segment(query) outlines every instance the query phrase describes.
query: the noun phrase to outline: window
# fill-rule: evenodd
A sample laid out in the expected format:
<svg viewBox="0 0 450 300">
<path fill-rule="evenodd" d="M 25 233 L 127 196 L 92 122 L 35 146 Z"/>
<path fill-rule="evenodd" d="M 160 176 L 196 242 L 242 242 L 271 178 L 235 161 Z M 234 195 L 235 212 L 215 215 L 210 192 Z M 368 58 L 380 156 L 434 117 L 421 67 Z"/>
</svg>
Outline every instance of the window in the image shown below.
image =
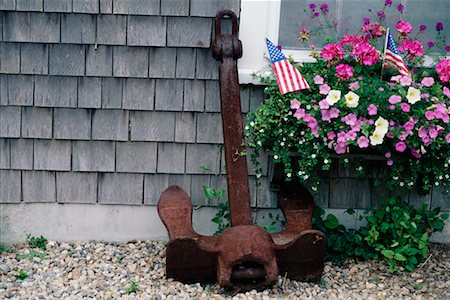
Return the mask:
<svg viewBox="0 0 450 300">
<path fill-rule="evenodd" d="M 313 3 L 318 6 L 325 2 L 329 4 L 330 11 L 329 20 L 338 20 L 336 29 L 340 36 L 348 32 L 355 32 L 361 26 L 363 17 L 370 17 L 369 7 L 374 10 L 373 14 L 382 9 L 384 4 L 384 0 L 241 0 L 240 35 L 243 45 L 243 57 L 239 62 L 239 74 L 241 83 L 259 83 L 252 79 L 251 74 L 256 71 L 268 68 L 268 62 L 266 58 L 266 48 L 264 40 L 267 36 L 273 42 L 282 46 L 285 55 L 292 55 L 297 61 L 312 61 L 307 50 L 297 41 L 298 34 L 303 26 L 310 28 L 314 26 L 309 15 L 309 4 Z M 447 43 L 450 43 L 450 0 L 393 0 L 394 6 L 401 3 L 405 6 L 404 14 L 406 19 L 414 26 L 416 33 L 420 24 L 429 26 L 420 40 L 426 41 L 435 39 L 435 25 L 437 20 L 444 24 L 444 32 L 447 36 Z M 389 27 L 393 28 L 400 15 L 393 7 L 388 10 L 391 18 L 386 20 Z M 317 46 L 321 46 L 321 42 L 312 40 Z M 372 17 L 373 21 L 377 17 Z"/>
</svg>

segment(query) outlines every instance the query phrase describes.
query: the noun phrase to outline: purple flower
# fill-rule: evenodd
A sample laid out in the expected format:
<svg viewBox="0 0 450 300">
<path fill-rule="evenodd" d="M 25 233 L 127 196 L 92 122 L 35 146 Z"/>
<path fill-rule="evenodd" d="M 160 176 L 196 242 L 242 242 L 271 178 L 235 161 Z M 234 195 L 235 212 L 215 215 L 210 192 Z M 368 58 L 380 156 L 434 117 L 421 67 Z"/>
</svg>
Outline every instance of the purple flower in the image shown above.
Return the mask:
<svg viewBox="0 0 450 300">
<path fill-rule="evenodd" d="M 320 14 L 319 12 L 314 12 L 313 17 L 317 17 L 321 15 Z"/>
<path fill-rule="evenodd" d="M 290 104 L 290 108 L 293 109 L 299 109 L 301 105 L 301 103 L 296 99 L 292 99 L 294 100 L 291 100 Z"/>
<path fill-rule="evenodd" d="M 384 156 L 387 158 L 390 158 L 391 156 L 391 152 L 386 152 Z"/>
<path fill-rule="evenodd" d="M 336 134 L 333 132 L 328 132 L 327 134 L 327 138 L 330 140 L 334 140 L 336 138 Z"/>
<path fill-rule="evenodd" d="M 450 144 L 450 133 L 448 134 L 447 134 L 445 138 L 446 140 L 446 142 Z"/>
<path fill-rule="evenodd" d="M 276 48 L 281 51 L 282 50 L 282 46 L 281 45 L 277 45 Z"/>
<path fill-rule="evenodd" d="M 422 85 L 428 87 L 432 86 L 435 82 L 433 77 L 424 77 L 421 82 Z"/>
<path fill-rule="evenodd" d="M 410 105 L 406 103 L 402 103 L 401 106 L 402 111 L 405 112 L 409 112 L 410 110 Z"/>
<path fill-rule="evenodd" d="M 377 14 L 378 18 L 381 20 L 385 19 L 386 16 L 385 15 L 384 11 L 378 11 Z"/>
<path fill-rule="evenodd" d="M 312 12 L 313 11 L 316 9 L 316 5 L 314 3 L 310 3 L 312 4 L 309 4 L 309 8 Z"/>
<path fill-rule="evenodd" d="M 385 0 L 385 5 L 390 7 L 392 4 L 392 0 Z"/>
<path fill-rule="evenodd" d="M 392 161 L 394 160 L 387 160 L 387 164 L 388 166 L 392 166 L 394 162 Z"/>
<path fill-rule="evenodd" d="M 390 110 L 395 110 L 395 105 L 389 105 L 388 108 Z"/>
<path fill-rule="evenodd" d="M 395 104 L 401 102 L 402 99 L 401 96 L 397 95 L 394 95 L 390 96 L 389 100 L 388 100 L 390 104 Z"/>
<path fill-rule="evenodd" d="M 443 88 L 443 92 L 445 96 L 446 95 L 449 99 L 450 97 L 450 89 L 444 86 Z"/>
<path fill-rule="evenodd" d="M 370 19 L 368 18 L 363 18 L 363 22 L 365 26 L 366 25 L 370 24 Z"/>
<path fill-rule="evenodd" d="M 444 48 L 445 51 L 450 51 L 450 45 L 446 45 Z"/>
<path fill-rule="evenodd" d="M 431 120 L 435 119 L 435 115 L 433 111 L 427 110 L 425 113 L 425 117 L 427 120 Z"/>
<path fill-rule="evenodd" d="M 406 144 L 403 142 L 398 142 L 397 144 L 396 142 L 395 149 L 396 151 L 400 152 L 404 152 L 406 148 Z"/>
<path fill-rule="evenodd" d="M 359 89 L 360 87 L 359 82 L 353 82 L 351 83 L 350 83 L 348 87 L 349 87 L 350 90 L 354 91 Z"/>
<path fill-rule="evenodd" d="M 443 23 L 441 22 L 437 22 L 436 25 L 436 29 L 438 32 L 443 30 L 444 28 L 443 27 Z"/>
<path fill-rule="evenodd" d="M 421 154 L 414 149 L 411 149 L 411 154 L 416 158 L 420 158 L 421 156 Z"/>
<path fill-rule="evenodd" d="M 329 5 L 325 3 L 321 5 L 320 8 L 323 14 L 326 15 L 329 11 Z"/>
<path fill-rule="evenodd" d="M 358 137 L 357 143 L 360 149 L 361 148 L 367 148 L 369 145 L 369 139 L 367 137 L 363 136 L 362 135 L 359 139 Z"/>
<path fill-rule="evenodd" d="M 324 99 L 325 100 L 321 100 L 319 103 L 319 107 L 322 109 L 325 109 L 323 110 L 329 109 L 330 106 L 328 102 Z"/>
<path fill-rule="evenodd" d="M 318 85 L 319 84 L 323 84 L 324 82 L 324 81 L 323 77 L 322 77 L 318 75 L 317 74 L 314 78 L 314 83 Z"/>
<path fill-rule="evenodd" d="M 434 47 L 435 43 L 432 41 L 428 41 L 427 44 L 428 47 L 430 48 Z"/>
<path fill-rule="evenodd" d="M 400 3 L 400 4 L 397 5 L 397 10 L 401 13 L 403 13 L 404 9 L 404 5 Z"/>
<path fill-rule="evenodd" d="M 422 23 L 419 27 L 420 32 L 421 31 L 425 31 L 427 28 L 427 26 L 423 24 Z"/>
<path fill-rule="evenodd" d="M 319 88 L 319 93 L 323 95 L 328 95 L 329 91 L 331 90 L 330 86 L 329 86 L 326 84 L 322 84 Z"/>
<path fill-rule="evenodd" d="M 367 109 L 368 110 L 368 114 L 372 116 L 377 114 L 377 106 L 373 105 L 375 104 L 370 104 Z"/>
</svg>

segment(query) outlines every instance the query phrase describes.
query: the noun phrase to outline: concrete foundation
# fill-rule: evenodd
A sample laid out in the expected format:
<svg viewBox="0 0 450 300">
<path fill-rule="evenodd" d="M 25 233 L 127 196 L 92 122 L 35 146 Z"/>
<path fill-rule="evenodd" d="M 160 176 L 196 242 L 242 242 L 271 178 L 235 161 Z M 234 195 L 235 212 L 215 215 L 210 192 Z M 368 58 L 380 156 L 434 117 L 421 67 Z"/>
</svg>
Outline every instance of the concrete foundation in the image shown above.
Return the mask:
<svg viewBox="0 0 450 300">
<path fill-rule="evenodd" d="M 64 241 L 83 240 L 125 241 L 134 240 L 167 240 L 168 236 L 165 228 L 161 222 L 155 206 L 136 206 L 114 205 L 39 203 L 29 203 L 25 204 L 0 204 L 0 243 L 8 244 L 21 242 L 25 241 L 27 233 L 36 236 L 42 235 L 51 240 Z M 216 208 L 208 207 L 202 207 L 193 211 L 193 226 L 195 231 L 204 235 L 212 235 L 216 229 L 216 225 L 210 221 L 216 212 Z M 363 211 L 357 209 L 355 214 L 351 216 L 344 213 L 345 209 L 328 209 L 327 212 L 336 215 L 342 224 L 349 228 L 358 227 L 364 223 L 357 218 Z M 261 209 L 254 217 L 259 225 L 268 225 L 271 221 L 266 217 L 270 211 L 275 216 L 281 212 L 276 209 Z M 448 219 L 444 232 L 433 234 L 432 241 L 442 243 L 450 243 L 450 222 Z"/>
</svg>

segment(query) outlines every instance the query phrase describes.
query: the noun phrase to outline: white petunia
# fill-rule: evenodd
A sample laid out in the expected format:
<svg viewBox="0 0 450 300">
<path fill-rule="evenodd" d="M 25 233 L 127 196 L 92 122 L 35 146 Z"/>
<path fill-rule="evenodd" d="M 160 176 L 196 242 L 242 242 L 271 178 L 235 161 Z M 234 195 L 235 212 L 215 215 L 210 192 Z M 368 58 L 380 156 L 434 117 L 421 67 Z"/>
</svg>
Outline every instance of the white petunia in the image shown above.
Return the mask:
<svg viewBox="0 0 450 300">
<path fill-rule="evenodd" d="M 376 127 L 375 131 L 377 131 L 383 134 L 383 138 L 385 133 L 386 134 L 388 130 L 389 124 L 389 123 L 387 120 L 380 116 L 375 122 L 375 127 Z"/>
<path fill-rule="evenodd" d="M 327 101 L 329 105 L 333 105 L 339 101 L 341 97 L 341 91 L 337 90 L 331 90 L 328 94 L 326 98 L 326 102 Z"/>
<path fill-rule="evenodd" d="M 414 104 L 419 101 L 420 101 L 421 97 L 420 96 L 420 90 L 413 87 L 409 87 L 407 93 L 406 97 L 407 99 L 410 104 Z"/>
<path fill-rule="evenodd" d="M 355 93 L 351 91 L 344 96 L 345 98 L 345 102 L 347 106 L 347 107 L 352 108 L 356 108 L 359 104 L 359 96 Z"/>
<path fill-rule="evenodd" d="M 373 146 L 379 145 L 383 143 L 383 138 L 384 140 L 385 133 L 382 132 L 376 129 L 370 137 L 370 144 Z"/>
</svg>

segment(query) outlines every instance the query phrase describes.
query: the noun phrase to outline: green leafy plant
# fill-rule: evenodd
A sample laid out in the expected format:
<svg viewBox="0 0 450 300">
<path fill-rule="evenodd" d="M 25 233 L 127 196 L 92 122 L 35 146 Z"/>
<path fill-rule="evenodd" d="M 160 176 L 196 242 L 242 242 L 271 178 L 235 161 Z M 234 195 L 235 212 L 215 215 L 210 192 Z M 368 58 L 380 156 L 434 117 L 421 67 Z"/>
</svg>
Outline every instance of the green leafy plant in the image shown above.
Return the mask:
<svg viewBox="0 0 450 300">
<path fill-rule="evenodd" d="M 40 237 L 35 237 L 30 234 L 28 234 L 27 237 L 27 242 L 29 247 L 32 248 L 39 248 L 43 250 L 47 249 L 46 248 L 46 245 L 48 241 L 46 238 L 41 235 Z"/>
<path fill-rule="evenodd" d="M 15 274 L 16 280 L 22 280 L 26 279 L 29 275 L 28 274 L 25 270 L 21 269 L 19 269 L 16 274 L 16 276 Z"/>
<path fill-rule="evenodd" d="M 372 249 L 365 244 L 362 238 L 355 229 L 347 229 L 344 225 L 340 224 L 336 216 L 332 214 L 325 215 L 325 211 L 319 207 L 315 207 L 313 213 L 313 221 L 312 225 L 314 229 L 317 229 L 325 233 L 327 245 L 326 259 L 341 264 L 345 263 L 348 259 L 352 258 L 369 259 L 374 258 L 377 256 Z M 348 210 L 346 213 L 353 214 L 354 210 Z"/>
<path fill-rule="evenodd" d="M 132 280 L 129 285 L 125 290 L 127 294 L 129 294 L 137 292 L 139 288 L 138 289 L 138 285 L 136 281 L 134 280 Z"/>
<path fill-rule="evenodd" d="M 271 213 L 270 212 L 267 216 L 269 223 L 261 226 L 266 231 L 270 233 L 276 232 L 277 231 L 281 228 L 283 228 L 285 224 L 285 220 L 280 214 L 274 215 Z M 266 217 L 262 215 L 262 219 L 266 219 Z"/>
<path fill-rule="evenodd" d="M 16 255 L 16 259 L 20 259 L 19 260 L 23 259 L 27 259 L 31 260 L 35 257 L 36 257 L 42 260 L 47 259 L 47 254 L 42 252 L 39 252 L 34 250 L 30 250 L 29 253 L 25 254 L 18 254 Z"/>
<path fill-rule="evenodd" d="M 448 214 L 439 215 L 441 209 L 428 210 L 427 205 L 423 205 L 417 209 L 398 198 L 390 198 L 383 201 L 381 207 L 375 210 L 372 210 L 371 215 L 366 216 L 368 224 L 360 229 L 359 233 L 366 243 L 370 247 L 382 257 L 386 258 L 391 271 L 396 271 L 399 266 L 403 266 L 406 270 L 412 271 L 428 257 L 429 236 L 434 232 L 443 230 L 444 225 L 444 221 L 448 218 Z"/>
<path fill-rule="evenodd" d="M 367 211 L 363 217 L 368 223 L 358 229 L 348 229 L 339 222 L 335 215 L 330 214 L 326 215 L 323 209 L 316 207 L 313 214 L 313 228 L 318 229 L 325 233 L 327 238 L 327 259 L 342 263 L 352 258 L 366 260 L 364 259 L 382 258 L 386 259 L 391 271 L 395 271 L 401 266 L 411 272 L 428 257 L 429 236 L 434 232 L 443 230 L 444 221 L 448 218 L 448 214 L 439 215 L 441 209 L 428 210 L 426 204 L 417 209 L 398 198 L 384 199 L 380 208 Z M 352 209 L 347 212 L 352 213 Z"/>
<path fill-rule="evenodd" d="M 0 244 L 0 254 L 7 253 L 11 250 L 6 246 L 1 244 Z"/>
</svg>

